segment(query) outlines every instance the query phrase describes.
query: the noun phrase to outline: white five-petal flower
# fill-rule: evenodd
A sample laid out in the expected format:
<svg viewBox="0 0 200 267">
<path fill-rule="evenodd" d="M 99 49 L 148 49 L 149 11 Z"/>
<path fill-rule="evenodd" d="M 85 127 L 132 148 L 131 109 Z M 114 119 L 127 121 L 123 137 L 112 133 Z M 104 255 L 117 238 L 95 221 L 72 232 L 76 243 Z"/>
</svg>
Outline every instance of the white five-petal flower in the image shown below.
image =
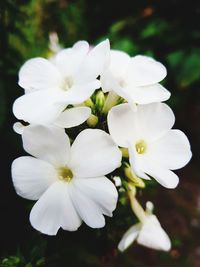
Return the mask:
<svg viewBox="0 0 200 267">
<path fill-rule="evenodd" d="M 113 139 L 119 146 L 128 148 L 129 152 L 129 159 L 133 172 L 138 176 L 145 179 L 150 179 L 149 176 L 154 178 L 162 185 L 167 188 L 174 188 L 177 186 L 179 179 L 177 175 L 172 171 L 180 168 L 187 164 L 191 158 L 192 154 L 190 149 L 190 145 L 188 140 L 183 131 L 171 129 L 175 120 L 172 110 L 165 103 L 154 103 L 146 105 L 139 105 L 137 111 L 133 111 L 128 103 L 113 107 L 108 114 L 108 123 L 109 131 Z"/>
<path fill-rule="evenodd" d="M 138 244 L 154 249 L 158 250 L 169 251 L 171 248 L 171 242 L 168 236 L 160 224 L 156 216 L 152 214 L 146 214 L 144 221 L 136 224 L 130 227 L 126 233 L 123 236 L 118 246 L 118 249 L 122 252 L 128 248 L 136 239 L 138 243 Z"/>
<path fill-rule="evenodd" d="M 50 235 L 55 235 L 60 227 L 66 230 L 72 231 L 77 230 L 83 220 L 87 225 L 93 228 L 103 227 L 105 224 L 105 219 L 103 215 L 112 216 L 112 212 L 116 207 L 118 194 L 114 185 L 105 175 L 111 172 L 121 165 L 121 153 L 108 134 L 101 130 L 95 129 L 86 129 L 79 134 L 71 146 L 69 138 L 65 133 L 63 129 L 56 127 L 34 126 L 27 126 L 22 134 L 23 144 L 25 150 L 32 155 L 18 158 L 12 163 L 12 176 L 14 185 L 17 193 L 23 197 L 32 200 L 38 200 L 32 209 L 30 216 L 30 221 L 33 227 L 43 233 Z"/>
<path fill-rule="evenodd" d="M 166 69 L 162 64 L 147 56 L 138 55 L 134 57 L 130 57 L 129 55 L 124 52 L 119 51 L 115 50 L 111 50 L 110 64 L 106 71 L 102 74 L 101 79 L 102 88 L 104 92 L 113 91 L 125 99 L 131 104 L 135 103 L 138 104 L 146 104 L 156 102 L 164 101 L 169 99 L 170 95 L 169 91 L 164 88 L 164 87 L 158 83 L 163 80 L 167 74 Z"/>
<path fill-rule="evenodd" d="M 102 42 L 89 51 L 89 44 L 85 41 L 79 41 L 71 48 L 65 49 L 57 54 L 53 62 L 43 58 L 36 58 L 28 60 L 21 68 L 19 74 L 19 85 L 25 89 L 25 94 L 17 99 L 14 103 L 13 110 L 14 114 L 18 119 L 26 121 L 32 124 L 38 124 L 47 125 L 53 123 L 68 105 L 80 104 L 91 96 L 95 89 L 100 88 L 100 82 L 97 78 L 103 71 L 109 60 L 110 50 L 109 41 L 107 40 Z"/>
</svg>

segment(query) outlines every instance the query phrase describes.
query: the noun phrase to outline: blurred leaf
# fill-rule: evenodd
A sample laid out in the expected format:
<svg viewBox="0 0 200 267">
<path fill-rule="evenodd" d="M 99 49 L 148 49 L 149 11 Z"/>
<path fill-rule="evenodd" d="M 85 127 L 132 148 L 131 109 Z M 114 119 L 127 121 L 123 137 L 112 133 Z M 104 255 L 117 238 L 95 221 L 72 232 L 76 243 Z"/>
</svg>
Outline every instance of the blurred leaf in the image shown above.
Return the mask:
<svg viewBox="0 0 200 267">
<path fill-rule="evenodd" d="M 130 39 L 128 38 L 123 37 L 125 38 L 121 38 L 113 43 L 112 48 L 114 49 L 121 50 L 125 52 L 130 54 L 131 55 L 135 55 L 137 53 L 138 49 L 137 45 Z"/>
<path fill-rule="evenodd" d="M 176 51 L 168 55 L 167 59 L 169 63 L 170 66 L 174 72 L 174 75 L 177 81 L 177 83 L 179 83 L 181 87 L 186 87 L 197 81 L 200 81 L 200 50 L 196 49 L 190 53 L 187 53 L 180 50 L 181 51 Z"/>
<path fill-rule="evenodd" d="M 157 21 L 153 21 L 146 25 L 146 27 L 142 30 L 140 35 L 141 35 L 142 38 L 146 38 L 151 37 L 157 35 L 161 34 L 160 33 L 164 34 L 163 33 L 168 27 L 168 26 L 167 22 L 166 22 L 162 20 L 155 20 Z"/>
</svg>

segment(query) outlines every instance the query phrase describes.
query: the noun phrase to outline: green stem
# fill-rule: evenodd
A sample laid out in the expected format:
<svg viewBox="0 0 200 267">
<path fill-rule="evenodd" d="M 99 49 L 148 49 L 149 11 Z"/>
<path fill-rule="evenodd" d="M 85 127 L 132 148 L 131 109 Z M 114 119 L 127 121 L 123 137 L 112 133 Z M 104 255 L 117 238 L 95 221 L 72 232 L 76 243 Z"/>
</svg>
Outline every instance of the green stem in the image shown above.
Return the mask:
<svg viewBox="0 0 200 267">
<path fill-rule="evenodd" d="M 146 217 L 145 211 L 144 210 L 140 204 L 135 197 L 134 191 L 133 193 L 131 189 L 128 194 L 129 194 L 130 204 L 131 202 L 131 207 L 133 211 L 139 220 L 143 223 L 145 221 Z"/>
</svg>

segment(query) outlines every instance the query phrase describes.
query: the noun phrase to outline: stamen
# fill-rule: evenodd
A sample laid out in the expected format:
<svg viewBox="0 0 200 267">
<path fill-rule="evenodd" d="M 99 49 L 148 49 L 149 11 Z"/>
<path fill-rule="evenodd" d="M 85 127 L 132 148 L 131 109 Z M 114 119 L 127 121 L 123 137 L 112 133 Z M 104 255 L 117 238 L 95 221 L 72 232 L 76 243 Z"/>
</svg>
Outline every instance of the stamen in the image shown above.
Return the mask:
<svg viewBox="0 0 200 267">
<path fill-rule="evenodd" d="M 144 154 L 145 153 L 147 149 L 147 145 L 145 141 L 141 140 L 142 141 L 137 142 L 135 146 L 136 148 L 137 153 L 140 154 Z"/>
<path fill-rule="evenodd" d="M 73 177 L 73 173 L 72 172 L 69 168 L 65 167 L 61 167 L 58 171 L 58 175 L 59 179 L 64 181 L 69 182 L 71 181 Z"/>
</svg>

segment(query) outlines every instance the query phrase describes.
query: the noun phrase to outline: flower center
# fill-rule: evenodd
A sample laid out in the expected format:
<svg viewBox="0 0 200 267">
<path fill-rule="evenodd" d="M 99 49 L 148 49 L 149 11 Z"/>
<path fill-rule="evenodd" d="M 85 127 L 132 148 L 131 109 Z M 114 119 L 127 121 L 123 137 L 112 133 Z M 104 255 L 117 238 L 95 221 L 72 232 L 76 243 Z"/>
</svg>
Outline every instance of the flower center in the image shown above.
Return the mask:
<svg viewBox="0 0 200 267">
<path fill-rule="evenodd" d="M 145 141 L 141 140 L 139 141 L 135 144 L 136 152 L 139 154 L 144 154 L 145 153 L 147 149 L 147 145 Z"/>
<path fill-rule="evenodd" d="M 126 87 L 127 84 L 126 83 L 124 79 L 122 78 L 120 78 L 118 82 L 121 87 Z"/>
<path fill-rule="evenodd" d="M 73 174 L 71 170 L 67 167 L 61 167 L 60 169 L 59 167 L 58 174 L 59 179 L 64 181 L 69 182 L 72 180 L 73 176 Z"/>
<path fill-rule="evenodd" d="M 72 77 L 69 76 L 69 77 L 64 78 L 62 85 L 63 86 L 61 86 L 64 91 L 65 91 L 69 90 L 72 86 L 73 85 L 73 81 Z"/>
</svg>

